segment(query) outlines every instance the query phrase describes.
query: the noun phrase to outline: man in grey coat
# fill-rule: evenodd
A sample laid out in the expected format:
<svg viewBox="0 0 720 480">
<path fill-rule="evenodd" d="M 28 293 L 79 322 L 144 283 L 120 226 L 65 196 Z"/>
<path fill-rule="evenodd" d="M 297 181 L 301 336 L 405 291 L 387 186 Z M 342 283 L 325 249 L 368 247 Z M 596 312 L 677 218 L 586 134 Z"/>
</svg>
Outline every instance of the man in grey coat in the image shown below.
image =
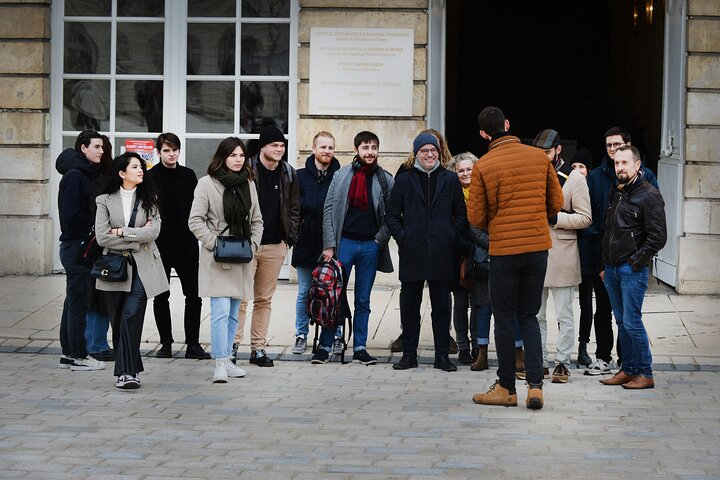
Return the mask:
<svg viewBox="0 0 720 480">
<path fill-rule="evenodd" d="M 343 266 L 346 285 L 351 272 L 355 268 L 353 339 L 353 359 L 365 365 L 377 364 L 377 359 L 369 355 L 366 348 L 370 310 L 370 295 L 377 271 L 391 272 L 393 268 L 387 246 L 390 236 L 385 223 L 386 202 L 394 184 L 393 177 L 378 165 L 379 138 L 373 132 L 364 131 L 357 134 L 354 140 L 355 156 L 351 165 L 344 166 L 335 173 L 325 201 L 323 215 L 323 256 L 326 261 L 336 256 Z M 323 330 L 318 350 L 311 360 L 316 364 L 324 363 L 328 360 L 335 333 L 334 329 L 327 331 Z"/>
</svg>

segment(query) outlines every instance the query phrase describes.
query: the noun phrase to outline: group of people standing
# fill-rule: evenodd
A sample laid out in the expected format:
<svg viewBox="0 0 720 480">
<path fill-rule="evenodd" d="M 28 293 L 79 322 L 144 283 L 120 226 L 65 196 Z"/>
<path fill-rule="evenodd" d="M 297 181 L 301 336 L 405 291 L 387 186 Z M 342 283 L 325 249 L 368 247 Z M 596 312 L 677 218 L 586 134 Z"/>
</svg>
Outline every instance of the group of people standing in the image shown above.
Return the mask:
<svg viewBox="0 0 720 480">
<path fill-rule="evenodd" d="M 549 294 L 553 296 L 559 331 L 552 382 L 567 383 L 574 336 L 572 301 L 579 285 L 581 306 L 579 360 L 588 366 L 587 374 L 609 374 L 613 339 L 608 298 L 618 324 L 623 370 L 603 382 L 637 389 L 652 387 L 649 349 L 640 314 L 649 259 L 664 245 L 664 212 L 654 176 L 641 165 L 639 154 L 621 128 L 606 133 L 609 155 L 596 170 L 582 154 L 569 163 L 562 160 L 560 137 L 554 130 L 543 130 L 529 147 L 509 133 L 509 122 L 498 108 L 488 106 L 479 116 L 480 135 L 490 141 L 489 153 L 479 159 L 467 152 L 451 158 L 444 136 L 432 129 L 417 134 L 410 155 L 394 176 L 378 165 L 380 141 L 376 134 L 365 130 L 354 136 L 354 158 L 344 167 L 334 155 L 335 139 L 328 131 L 317 132 L 304 167 L 296 170 L 285 161 L 285 136 L 273 125 L 260 132 L 258 153 L 250 158 L 243 140 L 232 136 L 221 141 L 200 181 L 192 170 L 179 164 L 180 139 L 172 133 L 161 134 L 155 143 L 161 161 L 148 171 L 140 156 L 129 151 L 100 167 L 103 154 L 112 159 L 98 132 L 81 132 L 74 148 L 62 152 L 56 165 L 63 178 L 60 185 L 61 258 L 68 279 L 60 336 L 63 350 L 59 366 L 76 370 L 97 370 L 114 356 L 118 389 L 138 389 L 143 368 L 139 347 L 147 298 L 154 298 L 154 312 L 161 342 L 157 357 L 173 357 L 169 301 L 169 270 L 176 269 L 185 298 L 185 358 L 214 359 L 213 383 L 247 375 L 237 364 L 238 346 L 243 340 L 246 304 L 253 300 L 250 363 L 264 368 L 275 365 L 265 351 L 273 297 L 282 263 L 291 247 L 298 285 L 293 353 L 302 354 L 307 348 L 310 321 L 305 304 L 316 264 L 335 258 L 342 264 L 346 283 L 354 270 L 353 360 L 369 366 L 378 362 L 367 350 L 370 296 L 377 272 L 393 272 L 388 243 L 392 236 L 398 244 L 402 356 L 392 367 L 397 370 L 416 368 L 424 285 L 429 287 L 436 368 L 450 372 L 458 369 L 450 358 L 450 318 L 454 319 L 460 362 L 476 370 L 487 370 L 490 320 L 494 315 L 499 380 L 487 393 L 474 395 L 477 404 L 517 405 L 515 378 L 526 379 L 529 386 L 527 406 L 535 409 L 543 406 L 542 380 L 549 377 L 545 313 Z M 91 228 L 104 252 L 124 253 L 131 258 L 126 282 L 92 281 L 89 266 L 76 261 Z M 216 240 L 222 234 L 249 241 L 254 257 L 249 263 L 224 263 L 213 258 Z M 344 349 L 341 326 L 323 330 L 311 363 L 322 364 Z M 489 250 L 489 277 L 463 281 L 461 263 L 476 248 Z M 114 352 L 106 344 L 91 352 L 85 339 L 91 319 L 108 318 L 112 324 Z M 198 341 L 202 297 L 210 297 L 211 354 L 204 351 Z M 594 289 L 596 298 L 595 329 L 598 348 L 594 362 L 587 356 Z"/>
</svg>

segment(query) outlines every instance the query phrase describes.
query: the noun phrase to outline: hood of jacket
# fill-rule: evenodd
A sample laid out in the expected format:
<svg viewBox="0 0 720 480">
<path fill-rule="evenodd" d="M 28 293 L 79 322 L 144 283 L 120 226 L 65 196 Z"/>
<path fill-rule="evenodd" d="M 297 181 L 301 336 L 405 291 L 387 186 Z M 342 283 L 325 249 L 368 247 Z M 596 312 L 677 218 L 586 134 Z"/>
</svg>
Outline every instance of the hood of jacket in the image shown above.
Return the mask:
<svg viewBox="0 0 720 480">
<path fill-rule="evenodd" d="M 315 157 L 313 153 L 305 160 L 305 167 L 308 172 L 315 178 L 319 178 L 319 173 L 314 161 Z M 338 170 L 341 166 L 338 160 L 333 156 L 333 157 L 327 170 L 327 174 L 331 174 Z"/>
<path fill-rule="evenodd" d="M 72 169 L 77 169 L 92 177 L 96 176 L 96 175 L 99 170 L 97 166 L 91 164 L 84 155 L 73 148 L 68 148 L 59 155 L 56 161 L 56 170 L 63 175 Z"/>
</svg>

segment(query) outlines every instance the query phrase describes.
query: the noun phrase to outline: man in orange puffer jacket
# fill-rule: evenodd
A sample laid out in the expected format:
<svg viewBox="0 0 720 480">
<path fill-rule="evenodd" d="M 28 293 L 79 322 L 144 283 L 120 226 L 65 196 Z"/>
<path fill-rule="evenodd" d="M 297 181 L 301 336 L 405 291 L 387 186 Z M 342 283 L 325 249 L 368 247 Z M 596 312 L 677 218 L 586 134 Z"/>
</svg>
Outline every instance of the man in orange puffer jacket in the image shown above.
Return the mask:
<svg viewBox="0 0 720 480">
<path fill-rule="evenodd" d="M 538 409 L 543 407 L 542 381 L 543 377 L 541 337 L 537 317 L 547 265 L 548 250 L 552 247 L 548 219 L 557 215 L 563 205 L 563 194 L 554 169 L 547 157 L 538 149 L 522 144 L 519 138 L 509 133 L 509 122 L 501 110 L 495 107 L 487 107 L 477 116 L 481 137 L 491 141 L 488 153 L 479 159 L 473 170 L 468 203 L 468 219 L 476 228 L 488 229 L 490 241 L 490 296 L 495 322 L 494 330 L 498 359 L 498 381 L 485 393 L 478 393 L 473 398 L 474 403 L 511 406 L 517 405 L 515 378 L 514 324 L 517 318 L 521 329 L 525 348 L 526 377 L 529 389 L 526 404 L 528 408 Z"/>
</svg>

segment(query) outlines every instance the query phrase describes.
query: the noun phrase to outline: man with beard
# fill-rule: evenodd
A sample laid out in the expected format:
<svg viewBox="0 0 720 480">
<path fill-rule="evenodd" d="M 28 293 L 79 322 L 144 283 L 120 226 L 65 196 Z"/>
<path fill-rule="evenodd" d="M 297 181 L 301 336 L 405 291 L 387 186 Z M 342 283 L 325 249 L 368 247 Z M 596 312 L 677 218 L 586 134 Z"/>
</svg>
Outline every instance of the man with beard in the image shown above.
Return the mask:
<svg viewBox="0 0 720 480">
<path fill-rule="evenodd" d="M 373 132 L 363 131 L 354 136 L 355 156 L 351 165 L 340 168 L 335 174 L 329 188 L 324 207 L 323 222 L 323 257 L 327 262 L 335 256 L 344 267 L 344 277 L 346 285 L 351 272 L 355 268 L 353 339 L 353 359 L 365 365 L 374 365 L 378 360 L 370 355 L 366 348 L 370 310 L 370 295 L 377 271 L 391 272 L 393 268 L 387 245 L 390 235 L 385 222 L 386 203 L 394 183 L 393 177 L 378 165 L 379 138 Z M 323 330 L 318 349 L 311 362 L 318 365 L 328 360 L 336 330 Z"/>
<path fill-rule="evenodd" d="M 322 130 L 313 137 L 312 154 L 306 160 L 305 167 L 297 171 L 300 194 L 300 220 L 298 243 L 293 247 L 292 264 L 296 269 L 298 280 L 298 290 L 296 304 L 296 339 L 291 353 L 298 354 L 304 353 L 307 347 L 307 337 L 309 330 L 309 320 L 306 302 L 312 279 L 312 272 L 317 263 L 323 249 L 322 227 L 324 202 L 334 174 L 340 167 L 339 161 L 334 157 L 335 139 L 332 134 Z M 337 349 L 343 350 L 342 342 L 336 348 L 337 340 L 333 345 L 333 353 L 341 353 Z"/>
<path fill-rule="evenodd" d="M 621 146 L 615 155 L 614 164 L 618 184 L 610 191 L 610 203 L 607 210 L 602 244 L 603 264 L 601 273 L 610 301 L 618 329 L 618 335 L 623 357 L 622 369 L 611 378 L 599 381 L 606 385 L 621 385 L 627 389 L 645 389 L 654 387 L 651 356 L 648 337 L 642 319 L 642 307 L 649 274 L 649 262 L 665 244 L 667 235 L 663 197 L 658 190 L 650 184 L 641 169 L 641 159 L 639 151 L 633 146 Z"/>
</svg>

